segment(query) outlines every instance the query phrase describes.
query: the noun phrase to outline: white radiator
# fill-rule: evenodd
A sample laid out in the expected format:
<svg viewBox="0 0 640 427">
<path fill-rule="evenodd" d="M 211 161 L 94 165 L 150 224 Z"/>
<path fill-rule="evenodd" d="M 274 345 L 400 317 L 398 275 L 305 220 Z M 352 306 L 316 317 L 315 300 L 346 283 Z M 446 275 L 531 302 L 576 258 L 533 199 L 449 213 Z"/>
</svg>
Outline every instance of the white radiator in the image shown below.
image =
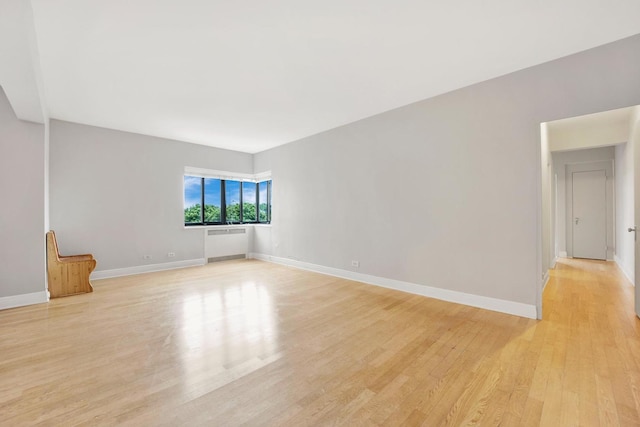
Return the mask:
<svg viewBox="0 0 640 427">
<path fill-rule="evenodd" d="M 236 258 L 245 258 L 249 248 L 248 247 L 249 241 L 247 228 L 234 228 L 225 228 L 205 229 L 204 247 L 205 257 L 208 261 Z"/>
</svg>

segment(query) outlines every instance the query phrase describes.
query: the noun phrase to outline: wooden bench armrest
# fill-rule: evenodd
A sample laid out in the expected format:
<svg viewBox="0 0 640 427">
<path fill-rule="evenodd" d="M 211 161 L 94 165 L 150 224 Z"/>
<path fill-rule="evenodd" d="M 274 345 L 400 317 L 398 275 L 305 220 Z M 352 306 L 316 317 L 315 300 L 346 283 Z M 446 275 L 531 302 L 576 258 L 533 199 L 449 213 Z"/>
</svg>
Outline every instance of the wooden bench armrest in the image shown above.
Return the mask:
<svg viewBox="0 0 640 427">
<path fill-rule="evenodd" d="M 63 256 L 59 256 L 59 260 L 62 262 L 70 262 L 81 261 L 90 260 L 94 259 L 92 254 L 81 254 L 83 255 Z"/>
</svg>

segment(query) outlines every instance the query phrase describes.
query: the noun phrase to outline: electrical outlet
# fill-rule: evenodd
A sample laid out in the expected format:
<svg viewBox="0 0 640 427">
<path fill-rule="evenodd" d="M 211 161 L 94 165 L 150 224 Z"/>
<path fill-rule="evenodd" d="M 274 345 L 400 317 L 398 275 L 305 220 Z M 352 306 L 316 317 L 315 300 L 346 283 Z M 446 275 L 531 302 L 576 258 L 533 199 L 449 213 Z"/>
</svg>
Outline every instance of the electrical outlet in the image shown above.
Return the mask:
<svg viewBox="0 0 640 427">
<path fill-rule="evenodd" d="M 174 252 L 170 252 L 166 255 L 169 257 L 175 257 L 175 253 Z"/>
<path fill-rule="evenodd" d="M 355 260 L 352 260 L 351 262 L 351 266 L 357 268 L 359 267 L 359 261 Z"/>
<path fill-rule="evenodd" d="M 144 254 L 143 259 L 147 260 L 151 260 L 152 259 L 152 255 L 145 255 Z"/>
</svg>

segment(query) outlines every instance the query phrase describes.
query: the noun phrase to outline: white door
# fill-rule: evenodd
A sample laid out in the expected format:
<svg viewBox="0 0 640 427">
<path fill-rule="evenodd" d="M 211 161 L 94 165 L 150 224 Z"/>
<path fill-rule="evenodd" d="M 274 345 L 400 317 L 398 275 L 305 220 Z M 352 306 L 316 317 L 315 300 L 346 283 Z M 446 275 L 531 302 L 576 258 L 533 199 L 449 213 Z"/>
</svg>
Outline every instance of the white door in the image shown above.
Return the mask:
<svg viewBox="0 0 640 427">
<path fill-rule="evenodd" d="M 596 170 L 594 171 L 573 172 L 572 176 L 573 192 L 573 252 L 572 257 L 606 260 L 606 170 Z"/>
</svg>

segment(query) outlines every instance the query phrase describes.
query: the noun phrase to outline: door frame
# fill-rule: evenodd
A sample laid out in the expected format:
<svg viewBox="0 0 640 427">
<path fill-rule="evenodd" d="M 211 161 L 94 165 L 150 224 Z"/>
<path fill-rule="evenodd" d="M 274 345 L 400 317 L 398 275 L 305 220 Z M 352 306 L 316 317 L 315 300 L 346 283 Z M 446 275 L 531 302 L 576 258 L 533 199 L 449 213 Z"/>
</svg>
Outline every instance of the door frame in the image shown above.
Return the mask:
<svg viewBox="0 0 640 427">
<path fill-rule="evenodd" d="M 565 186 L 566 190 L 565 205 L 565 223 L 566 249 L 568 258 L 573 256 L 573 173 L 604 170 L 606 177 L 606 237 L 606 260 L 614 260 L 615 235 L 614 176 L 614 160 L 607 160 L 601 161 L 582 163 L 571 163 L 565 165 Z"/>
</svg>

